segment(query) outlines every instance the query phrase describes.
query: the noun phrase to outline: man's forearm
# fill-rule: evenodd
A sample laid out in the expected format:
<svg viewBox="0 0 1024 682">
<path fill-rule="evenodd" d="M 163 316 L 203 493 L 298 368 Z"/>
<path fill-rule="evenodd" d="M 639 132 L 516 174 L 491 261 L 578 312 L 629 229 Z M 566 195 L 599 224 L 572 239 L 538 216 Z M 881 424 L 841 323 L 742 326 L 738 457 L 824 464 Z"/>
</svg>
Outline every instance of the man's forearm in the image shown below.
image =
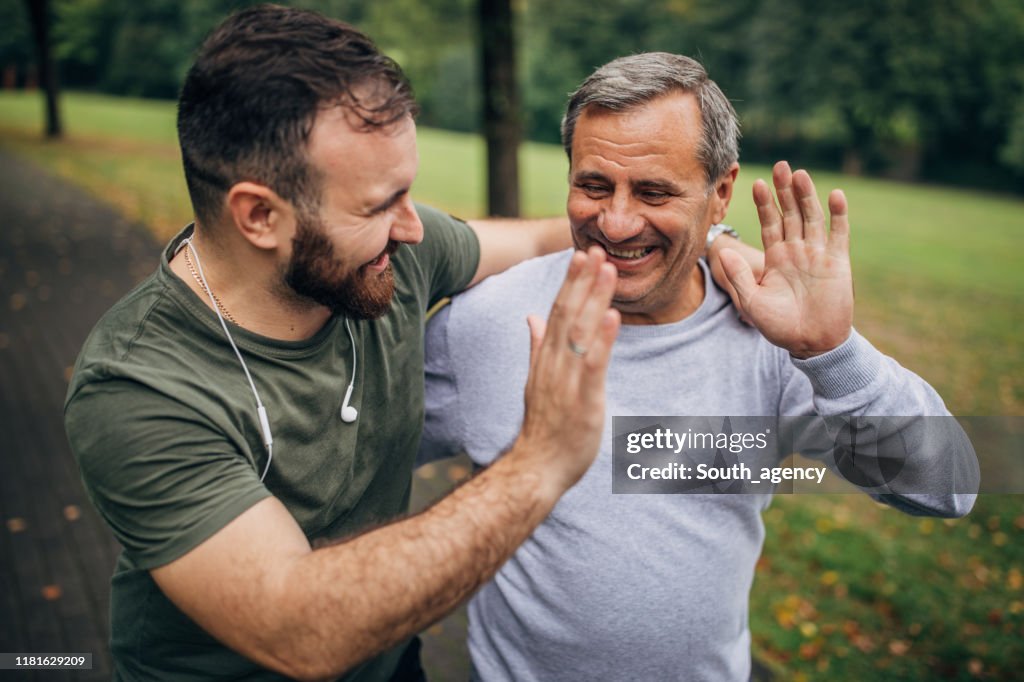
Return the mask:
<svg viewBox="0 0 1024 682">
<path fill-rule="evenodd" d="M 567 217 L 562 216 L 549 218 L 521 220 L 515 222 L 522 230 L 531 232 L 537 235 L 535 242 L 537 246 L 537 257 L 569 248 L 573 245 L 572 234 Z"/>
<path fill-rule="evenodd" d="M 495 219 L 475 220 L 468 222 L 480 240 L 481 255 L 480 264 L 471 284 L 475 284 L 486 277 L 503 271 L 525 260 L 563 250 L 572 246 L 571 231 L 566 217 L 539 219 Z"/>
<path fill-rule="evenodd" d="M 525 239 L 532 244 L 536 256 L 544 255 L 569 248 L 573 244 L 571 231 L 568 219 L 564 216 L 555 217 L 522 219 L 504 218 L 490 218 L 470 221 L 470 225 L 475 229 L 494 229 L 519 235 L 520 239 Z"/>
<path fill-rule="evenodd" d="M 546 516 L 562 492 L 556 481 L 546 481 L 542 470 L 513 451 L 424 512 L 340 544 L 316 550 L 294 561 L 278 596 L 277 649 L 288 657 L 290 673 L 308 677 L 334 676 L 408 638 L 448 613 L 490 577 Z"/>
<path fill-rule="evenodd" d="M 615 270 L 597 250 L 575 254 L 547 322 L 530 315 L 531 366 L 524 395 L 525 410 L 521 435 L 509 452 L 485 472 L 424 513 L 315 552 L 293 517 L 280 501 L 272 497 L 260 501 L 184 555 L 150 572 L 167 597 L 211 635 L 253 661 L 293 677 L 312 679 L 334 676 L 413 634 L 446 613 L 492 575 L 549 512 L 560 495 L 582 476 L 598 451 L 605 411 L 604 378 L 620 319 L 609 306 L 615 285 Z"/>
<path fill-rule="evenodd" d="M 583 475 L 599 448 L 605 411 L 605 374 L 619 326 L 619 314 L 609 308 L 617 274 L 599 249 L 573 254 L 566 278 L 547 321 L 530 316 L 531 367 L 524 393 L 525 412 L 520 435 L 510 451 L 484 472 L 417 517 L 364 535 L 353 541 L 301 557 L 291 563 L 279 595 L 281 608 L 290 609 L 289 617 L 277 624 L 283 636 L 294 633 L 284 649 L 303 660 L 323 661 L 313 675 L 335 674 L 398 642 L 446 614 L 491 576 L 546 516 L 561 495 Z M 582 354 L 571 349 L 571 342 L 584 346 Z"/>
</svg>

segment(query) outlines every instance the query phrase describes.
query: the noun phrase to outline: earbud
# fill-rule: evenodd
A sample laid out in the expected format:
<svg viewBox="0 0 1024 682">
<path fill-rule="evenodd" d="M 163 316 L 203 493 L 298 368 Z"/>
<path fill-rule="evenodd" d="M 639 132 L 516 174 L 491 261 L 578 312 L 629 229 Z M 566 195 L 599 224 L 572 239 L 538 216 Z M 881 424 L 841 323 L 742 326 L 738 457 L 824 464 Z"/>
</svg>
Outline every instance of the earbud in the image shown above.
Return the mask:
<svg viewBox="0 0 1024 682">
<path fill-rule="evenodd" d="M 349 404 L 353 390 L 355 380 L 357 364 L 357 357 L 354 337 L 347 316 L 345 320 L 345 325 L 349 338 L 352 349 L 352 372 L 351 379 L 346 392 L 340 412 L 341 420 L 346 423 L 354 423 L 359 415 L 357 409 Z"/>
<path fill-rule="evenodd" d="M 346 423 L 350 423 L 355 422 L 358 416 L 358 412 L 355 407 L 348 404 L 350 400 L 353 388 L 353 384 L 350 384 L 347 389 L 343 403 L 340 412 L 341 419 Z"/>
</svg>

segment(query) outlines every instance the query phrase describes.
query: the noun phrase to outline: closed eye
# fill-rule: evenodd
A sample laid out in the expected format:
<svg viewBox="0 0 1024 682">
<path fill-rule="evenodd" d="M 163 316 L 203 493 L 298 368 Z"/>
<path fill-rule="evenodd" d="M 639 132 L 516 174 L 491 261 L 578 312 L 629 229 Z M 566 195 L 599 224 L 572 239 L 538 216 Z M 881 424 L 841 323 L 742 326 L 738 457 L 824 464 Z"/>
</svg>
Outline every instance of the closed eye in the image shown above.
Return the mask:
<svg viewBox="0 0 1024 682">
<path fill-rule="evenodd" d="M 404 188 L 397 191 L 386 200 L 370 209 L 370 215 L 372 216 L 381 214 L 387 211 L 397 204 L 407 193 L 408 195 L 409 188 Z"/>
<path fill-rule="evenodd" d="M 604 186 L 591 183 L 581 183 L 576 185 L 580 189 L 587 193 L 589 195 L 596 195 L 605 193 L 609 190 Z"/>
<path fill-rule="evenodd" d="M 655 181 L 648 180 L 635 183 L 632 188 L 636 197 L 649 204 L 658 205 L 662 204 L 676 197 L 681 196 L 681 189 L 674 183 L 663 181 Z"/>
</svg>

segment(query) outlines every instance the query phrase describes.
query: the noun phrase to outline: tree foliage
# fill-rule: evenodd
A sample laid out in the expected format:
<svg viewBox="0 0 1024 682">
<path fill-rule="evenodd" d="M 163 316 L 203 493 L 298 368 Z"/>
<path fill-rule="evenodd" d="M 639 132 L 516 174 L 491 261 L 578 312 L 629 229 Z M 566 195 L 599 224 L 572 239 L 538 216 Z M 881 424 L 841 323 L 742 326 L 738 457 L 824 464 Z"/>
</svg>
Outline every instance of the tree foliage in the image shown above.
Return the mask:
<svg viewBox="0 0 1024 682">
<path fill-rule="evenodd" d="M 851 171 L 1024 189 L 1024 4 L 1019 0 L 864 0 L 853 4 L 843 0 L 517 0 L 520 78 L 526 135 L 533 139 L 556 142 L 566 97 L 593 68 L 621 55 L 644 50 L 668 50 L 699 58 L 735 103 L 744 127 L 743 158 L 765 160 L 787 155 L 808 163 L 841 165 Z M 208 30 L 228 12 L 251 2 L 230 0 L 54 0 L 54 39 L 63 82 L 72 87 L 173 98 L 192 54 Z M 425 124 L 460 130 L 479 130 L 481 106 L 475 0 L 296 0 L 293 4 L 314 8 L 360 26 L 405 67 L 418 94 Z M 32 58 L 20 0 L 0 0 L 0 67 L 25 68 Z"/>
<path fill-rule="evenodd" d="M 30 27 L 23 0 L 0 0 L 0 25 L 4 26 L 4 30 L 0 32 L 0 67 L 5 67 L 23 70 L 34 59 Z"/>
</svg>

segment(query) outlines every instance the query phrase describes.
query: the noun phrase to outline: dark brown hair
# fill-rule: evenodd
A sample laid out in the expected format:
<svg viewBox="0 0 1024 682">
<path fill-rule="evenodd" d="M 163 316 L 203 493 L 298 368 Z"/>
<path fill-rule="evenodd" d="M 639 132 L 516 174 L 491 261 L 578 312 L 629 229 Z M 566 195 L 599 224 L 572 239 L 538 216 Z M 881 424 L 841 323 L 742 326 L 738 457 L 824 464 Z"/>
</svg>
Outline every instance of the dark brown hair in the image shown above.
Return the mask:
<svg viewBox="0 0 1024 682">
<path fill-rule="evenodd" d="M 400 67 L 356 28 L 313 12 L 264 4 L 233 14 L 215 29 L 205 41 L 187 75 L 179 98 L 177 124 L 186 181 L 196 217 L 202 222 L 213 221 L 219 215 L 226 192 L 237 182 L 248 180 L 264 184 L 302 210 L 313 211 L 319 206 L 320 180 L 307 160 L 306 145 L 319 109 L 339 105 L 349 108 L 366 129 L 385 126 L 417 111 L 411 88 Z"/>
</svg>

